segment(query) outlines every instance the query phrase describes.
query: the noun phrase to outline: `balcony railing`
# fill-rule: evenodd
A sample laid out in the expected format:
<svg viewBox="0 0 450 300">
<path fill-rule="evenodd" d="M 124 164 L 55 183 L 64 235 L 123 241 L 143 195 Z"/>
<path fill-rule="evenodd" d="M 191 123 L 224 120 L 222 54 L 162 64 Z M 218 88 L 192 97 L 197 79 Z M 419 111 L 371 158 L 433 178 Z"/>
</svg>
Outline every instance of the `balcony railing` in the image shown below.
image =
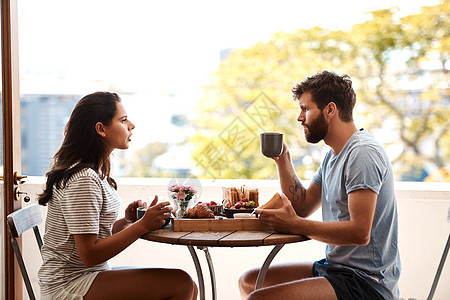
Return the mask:
<svg viewBox="0 0 450 300">
<path fill-rule="evenodd" d="M 429 291 L 450 230 L 450 225 L 447 221 L 447 214 L 450 203 L 450 183 L 430 183 L 396 182 L 396 189 L 399 217 L 399 244 L 402 262 L 402 274 L 399 282 L 401 297 L 410 298 L 425 299 Z M 240 299 L 237 284 L 240 274 L 253 267 L 260 267 L 272 247 L 251 247 L 247 248 L 211 248 L 210 251 L 214 264 L 218 288 L 218 299 Z M 139 240 L 109 262 L 111 266 L 161 267 L 185 269 L 196 281 L 197 275 L 187 247 Z M 145 200 L 157 195 L 168 198 L 167 188 L 171 179 L 131 178 L 117 178 L 119 193 L 122 199 L 121 215 L 128 203 L 137 199 Z M 222 186 L 240 186 L 244 184 L 251 187 L 258 187 L 260 192 L 260 202 L 263 203 L 279 190 L 279 183 L 275 180 L 199 180 L 202 190 L 199 201 L 222 201 Z M 301 243 L 286 245 L 274 259 L 273 264 L 295 261 L 314 261 L 324 257 L 324 244 L 313 240 Z M 42 261 L 32 236 L 24 235 L 24 246 L 25 261 L 29 269 L 34 287 L 38 292 L 37 271 Z M 450 299 L 450 290 L 448 286 L 450 279 L 450 262 L 446 261 L 434 299 Z M 44 177 L 32 177 L 23 187 L 33 200 L 29 203 L 35 203 L 36 195 L 42 188 Z M 210 290 L 206 261 L 199 253 L 204 272 L 207 295 Z M 321 219 L 320 210 L 311 217 L 317 220 Z M 45 217 L 46 208 L 41 208 Z M 40 232 L 44 232 L 43 225 Z"/>
</svg>

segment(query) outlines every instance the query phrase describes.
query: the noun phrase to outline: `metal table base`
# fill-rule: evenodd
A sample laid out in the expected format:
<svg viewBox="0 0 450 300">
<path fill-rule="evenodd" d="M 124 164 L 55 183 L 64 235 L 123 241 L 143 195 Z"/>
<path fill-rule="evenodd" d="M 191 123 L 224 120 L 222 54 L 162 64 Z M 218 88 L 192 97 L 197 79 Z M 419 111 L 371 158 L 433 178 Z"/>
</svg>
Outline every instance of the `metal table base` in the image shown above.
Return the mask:
<svg viewBox="0 0 450 300">
<path fill-rule="evenodd" d="M 265 260 L 258 274 L 257 281 L 255 286 L 255 290 L 256 290 L 262 287 L 263 283 L 269 267 L 271 263 L 275 257 L 284 245 L 285 244 L 279 244 L 274 247 L 269 254 Z M 202 268 L 195 250 L 193 246 L 187 245 L 188 248 L 194 263 L 197 274 L 199 287 L 199 294 L 200 300 L 205 300 L 205 287 L 203 273 Z M 204 251 L 209 270 L 212 290 L 212 299 L 215 300 L 217 299 L 217 291 L 215 275 L 213 264 L 209 251 L 207 246 L 197 246 L 197 249 Z"/>
</svg>

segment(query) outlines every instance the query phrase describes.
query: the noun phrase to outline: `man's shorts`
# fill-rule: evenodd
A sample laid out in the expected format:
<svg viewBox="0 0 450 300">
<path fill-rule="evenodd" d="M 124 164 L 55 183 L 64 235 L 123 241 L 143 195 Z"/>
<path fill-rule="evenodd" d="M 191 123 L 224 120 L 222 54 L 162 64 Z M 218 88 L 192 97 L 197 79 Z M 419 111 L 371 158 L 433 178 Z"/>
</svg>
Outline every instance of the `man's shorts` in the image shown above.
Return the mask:
<svg viewBox="0 0 450 300">
<path fill-rule="evenodd" d="M 325 259 L 318 261 L 313 264 L 313 273 L 314 277 L 325 277 L 331 284 L 339 300 L 390 300 L 394 299 L 392 293 L 382 284 L 377 281 L 377 279 L 370 276 L 363 271 L 343 266 L 334 266 L 329 264 Z"/>
</svg>

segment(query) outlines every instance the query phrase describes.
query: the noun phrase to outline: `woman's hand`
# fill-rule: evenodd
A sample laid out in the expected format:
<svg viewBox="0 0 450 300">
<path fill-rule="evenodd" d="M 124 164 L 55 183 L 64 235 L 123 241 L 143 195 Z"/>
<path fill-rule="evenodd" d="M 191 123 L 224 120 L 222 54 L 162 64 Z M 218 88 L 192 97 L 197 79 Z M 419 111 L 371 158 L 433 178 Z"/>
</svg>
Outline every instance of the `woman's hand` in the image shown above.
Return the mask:
<svg viewBox="0 0 450 300">
<path fill-rule="evenodd" d="M 128 222 L 133 223 L 137 220 L 137 208 L 140 207 L 146 207 L 144 206 L 148 205 L 141 200 L 137 200 L 129 204 L 125 211 L 125 218 Z"/>
<path fill-rule="evenodd" d="M 160 227 L 165 224 L 165 219 L 170 218 L 172 207 L 170 206 L 170 202 L 166 201 L 158 203 L 158 196 L 156 196 L 152 202 L 143 217 L 138 221 L 149 231 L 154 230 Z"/>
</svg>

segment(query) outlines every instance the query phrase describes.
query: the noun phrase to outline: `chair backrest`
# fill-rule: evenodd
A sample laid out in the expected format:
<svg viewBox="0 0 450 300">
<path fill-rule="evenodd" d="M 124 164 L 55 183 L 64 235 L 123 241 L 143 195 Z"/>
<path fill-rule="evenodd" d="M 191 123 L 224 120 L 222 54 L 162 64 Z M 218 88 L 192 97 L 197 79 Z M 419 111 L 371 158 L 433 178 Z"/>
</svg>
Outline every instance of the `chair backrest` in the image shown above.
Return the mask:
<svg viewBox="0 0 450 300">
<path fill-rule="evenodd" d="M 29 296 L 32 300 L 36 299 L 32 287 L 25 265 L 23 259 L 19 246 L 16 239 L 23 233 L 30 229 L 33 229 L 39 249 L 40 251 L 43 243 L 38 227 L 38 225 L 42 223 L 42 216 L 40 208 L 38 204 L 36 204 L 23 208 L 12 213 L 7 216 L 7 223 L 11 236 L 11 240 L 15 255 L 18 262 L 27 291 Z"/>
</svg>

